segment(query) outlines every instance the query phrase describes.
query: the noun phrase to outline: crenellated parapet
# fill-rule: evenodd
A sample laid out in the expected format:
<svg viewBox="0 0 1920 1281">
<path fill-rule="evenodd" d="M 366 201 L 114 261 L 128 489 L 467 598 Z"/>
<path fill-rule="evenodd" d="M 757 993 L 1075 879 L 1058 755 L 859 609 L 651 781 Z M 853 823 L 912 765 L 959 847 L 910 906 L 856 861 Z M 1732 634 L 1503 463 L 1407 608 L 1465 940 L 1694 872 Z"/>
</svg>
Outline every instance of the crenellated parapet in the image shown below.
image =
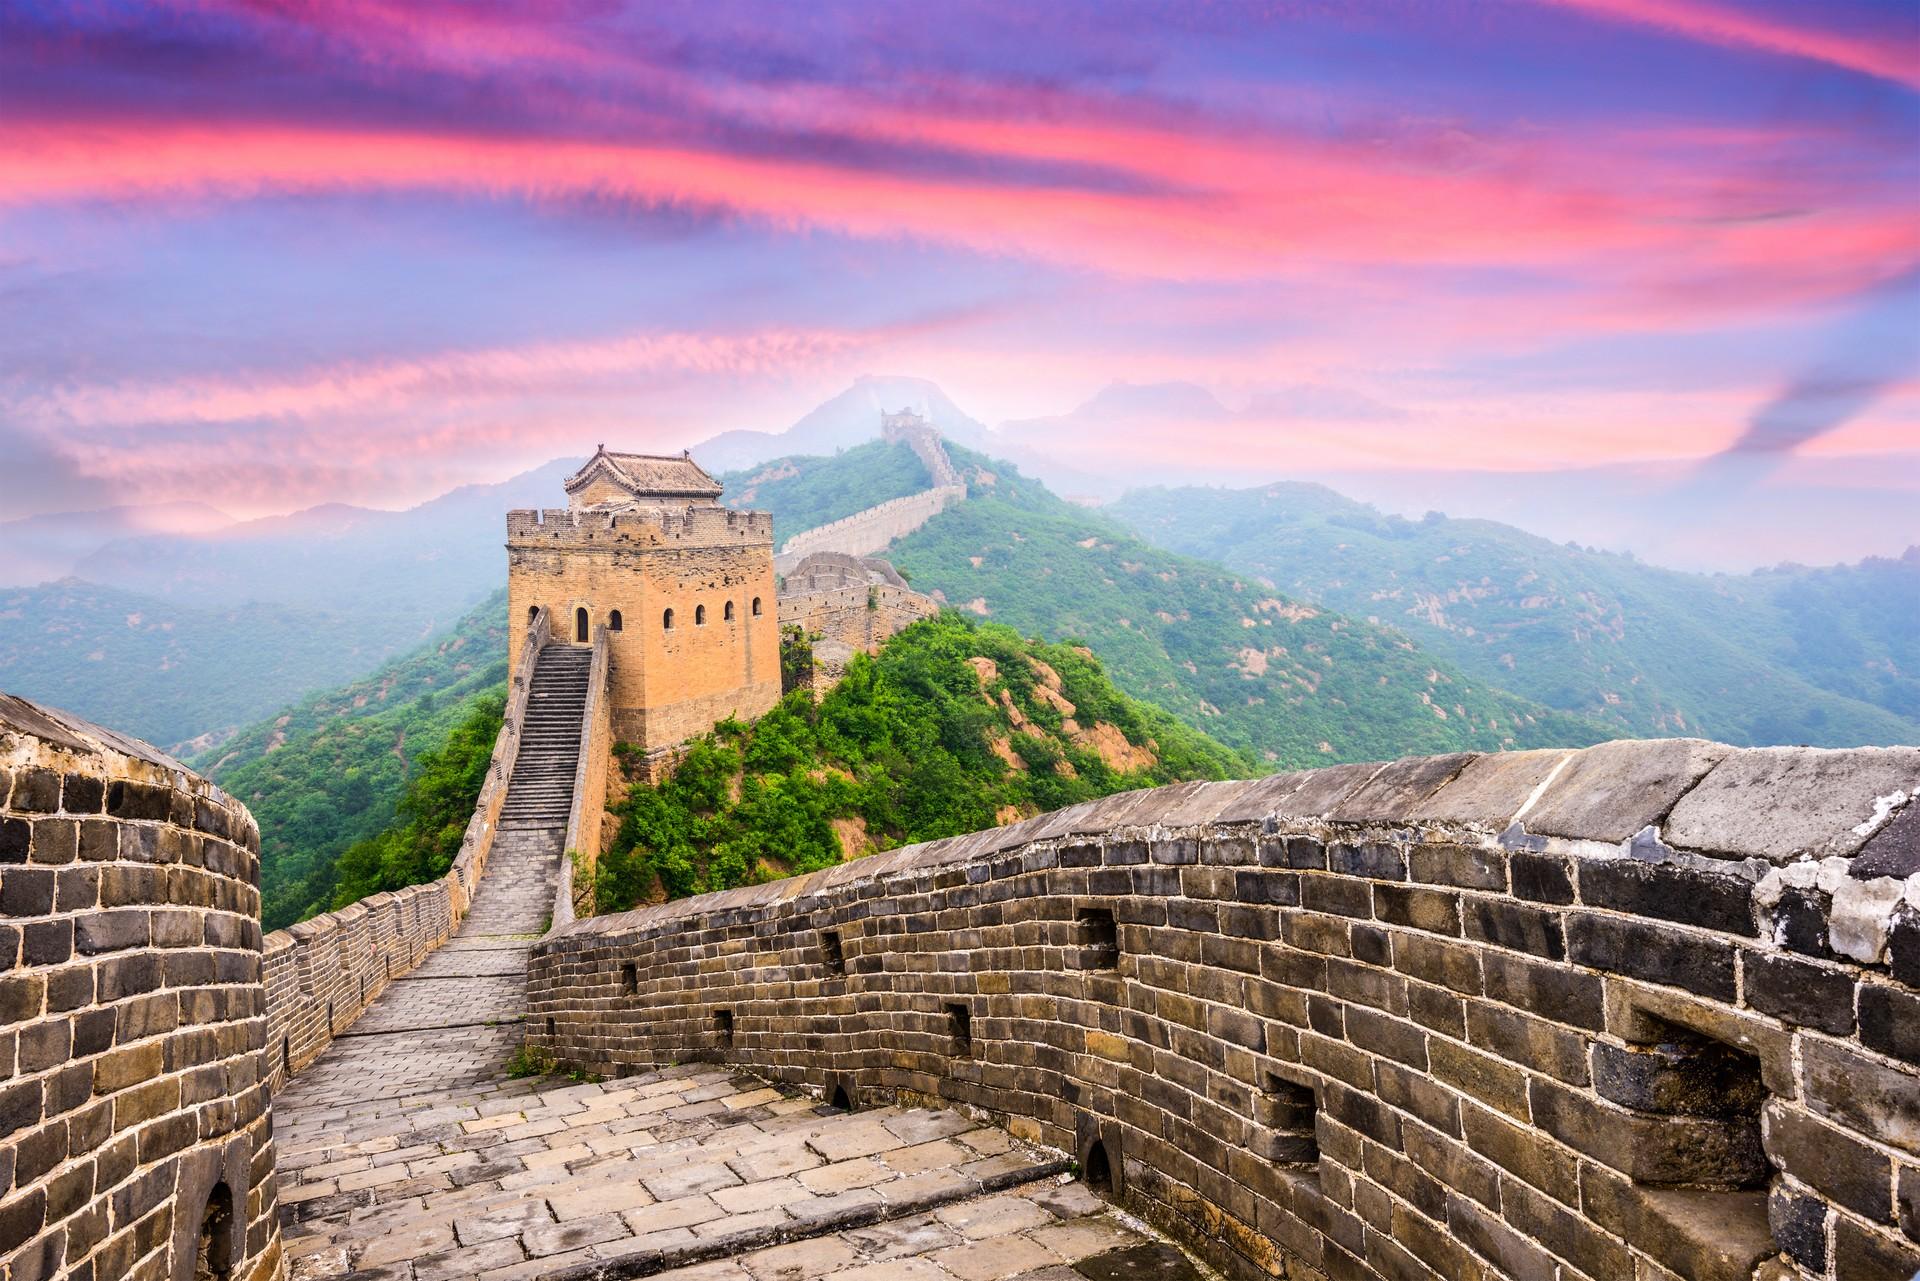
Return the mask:
<svg viewBox="0 0 1920 1281">
<path fill-rule="evenodd" d="M 835 1097 L 933 1099 L 998 1116 L 1015 1134 L 1072 1151 L 1085 1177 L 1238 1275 L 1304 1277 L 1683 1277 L 1701 1281 L 1908 1281 L 1920 1257 L 1920 749 L 1750 749 L 1676 739 L 1561 751 L 1423 758 L 1122 794 L 993 830 L 887 852 L 811 875 L 574 923 L 543 940 L 531 962 L 529 1038 L 570 1064 L 604 1073 L 717 1056 Z"/>
<path fill-rule="evenodd" d="M 676 506 L 638 505 L 608 509 L 519 509 L 508 512 L 508 547 L 590 548 L 771 545 L 773 520 L 770 513 L 737 510 L 708 504 Z"/>
</svg>

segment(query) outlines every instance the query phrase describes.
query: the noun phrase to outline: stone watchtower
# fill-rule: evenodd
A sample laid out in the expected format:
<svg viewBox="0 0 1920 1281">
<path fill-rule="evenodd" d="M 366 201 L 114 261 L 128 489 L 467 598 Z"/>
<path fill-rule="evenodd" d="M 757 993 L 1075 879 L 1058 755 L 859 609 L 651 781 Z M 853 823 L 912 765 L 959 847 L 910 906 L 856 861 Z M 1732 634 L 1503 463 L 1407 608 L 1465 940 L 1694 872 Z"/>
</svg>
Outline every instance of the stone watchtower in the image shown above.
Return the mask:
<svg viewBox="0 0 1920 1281">
<path fill-rule="evenodd" d="M 553 643 L 589 646 L 601 626 L 607 630 L 611 729 L 615 739 L 655 751 L 706 731 L 723 717 L 757 717 L 777 702 L 781 691 L 771 515 L 720 507 L 721 484 L 689 457 L 610 453 L 602 445 L 584 467 L 565 481 L 568 508 L 508 513 L 510 670 L 517 670 L 527 624 L 541 605 L 549 609 Z"/>
</svg>

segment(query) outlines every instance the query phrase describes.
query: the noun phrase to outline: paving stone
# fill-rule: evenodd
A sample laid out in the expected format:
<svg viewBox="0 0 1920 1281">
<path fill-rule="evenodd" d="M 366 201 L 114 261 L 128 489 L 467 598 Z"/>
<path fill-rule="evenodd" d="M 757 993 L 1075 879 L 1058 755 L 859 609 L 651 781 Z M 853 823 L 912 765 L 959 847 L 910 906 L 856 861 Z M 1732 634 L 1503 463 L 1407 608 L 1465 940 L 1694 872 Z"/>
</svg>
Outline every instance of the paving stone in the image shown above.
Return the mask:
<svg viewBox="0 0 1920 1281">
<path fill-rule="evenodd" d="M 534 1279 L 738 1239 L 759 1243 L 777 1231 L 800 1240 L 662 1273 L 683 1281 L 789 1281 L 830 1276 L 839 1281 L 978 1281 L 1026 1272 L 1139 1240 L 1088 1193 L 1050 1181 L 983 1197 L 980 1182 L 1040 1167 L 1054 1157 L 951 1111 L 883 1106 L 822 1116 L 816 1100 L 729 1067 L 690 1063 L 602 1083 L 507 1075 L 522 1038 L 527 942 L 545 921 L 559 850 L 524 833 L 491 863 L 459 932 L 412 974 L 388 983 L 364 1014 L 274 1100 L 283 1244 L 295 1278 Z M 879 1224 L 844 1230 L 849 1215 Z"/>
</svg>

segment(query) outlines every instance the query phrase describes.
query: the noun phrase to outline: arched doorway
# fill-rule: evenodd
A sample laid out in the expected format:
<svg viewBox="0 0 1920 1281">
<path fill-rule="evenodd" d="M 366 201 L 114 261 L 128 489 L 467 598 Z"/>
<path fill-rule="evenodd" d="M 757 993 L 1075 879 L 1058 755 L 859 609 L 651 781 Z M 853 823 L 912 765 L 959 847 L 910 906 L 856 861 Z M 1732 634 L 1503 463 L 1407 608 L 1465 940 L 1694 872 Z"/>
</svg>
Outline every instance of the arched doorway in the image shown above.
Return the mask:
<svg viewBox="0 0 1920 1281">
<path fill-rule="evenodd" d="M 1111 1196 L 1115 1188 L 1110 1161 L 1103 1142 L 1096 1139 L 1089 1148 L 1083 1167 L 1082 1175 L 1086 1185 L 1090 1190 L 1101 1196 Z"/>
<path fill-rule="evenodd" d="M 589 614 L 587 609 L 583 607 L 577 607 L 575 613 L 575 642 L 583 644 L 589 641 Z"/>
</svg>

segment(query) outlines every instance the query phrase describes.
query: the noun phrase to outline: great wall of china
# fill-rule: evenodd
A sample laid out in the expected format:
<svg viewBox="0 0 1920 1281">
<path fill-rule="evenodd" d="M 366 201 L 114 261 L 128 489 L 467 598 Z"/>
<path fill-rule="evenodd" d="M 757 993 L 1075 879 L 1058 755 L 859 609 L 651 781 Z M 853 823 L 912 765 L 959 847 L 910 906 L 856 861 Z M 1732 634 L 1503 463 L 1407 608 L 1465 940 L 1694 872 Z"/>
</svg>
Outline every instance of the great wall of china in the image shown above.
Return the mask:
<svg viewBox="0 0 1920 1281">
<path fill-rule="evenodd" d="M 932 482 L 928 489 L 878 504 L 852 515 L 796 534 L 785 541 L 775 559 L 775 571 L 783 575 L 793 572 L 808 555 L 827 551 L 859 557 L 873 556 L 898 539 L 908 535 L 967 495 L 966 480 L 952 463 L 938 432 L 915 414 L 905 411 L 883 417 L 883 440 L 908 445 L 924 465 Z"/>
<path fill-rule="evenodd" d="M 1136 792 L 747 889 L 575 920 L 572 851 L 597 842 L 611 739 L 608 625 L 566 644 L 547 608 L 524 619 L 503 727 L 459 855 L 440 881 L 370 898 L 262 937 L 257 828 L 243 805 L 148 746 L 31 703 L 0 696 L 0 994 L 0 1281 L 46 1278 L 613 1278 L 978 1281 L 1193 1275 L 1155 1229 L 1232 1277 L 1307 1281 L 1910 1281 L 1920 1256 L 1920 748 L 1738 749 L 1693 739 L 1403 760 Z"/>
</svg>

